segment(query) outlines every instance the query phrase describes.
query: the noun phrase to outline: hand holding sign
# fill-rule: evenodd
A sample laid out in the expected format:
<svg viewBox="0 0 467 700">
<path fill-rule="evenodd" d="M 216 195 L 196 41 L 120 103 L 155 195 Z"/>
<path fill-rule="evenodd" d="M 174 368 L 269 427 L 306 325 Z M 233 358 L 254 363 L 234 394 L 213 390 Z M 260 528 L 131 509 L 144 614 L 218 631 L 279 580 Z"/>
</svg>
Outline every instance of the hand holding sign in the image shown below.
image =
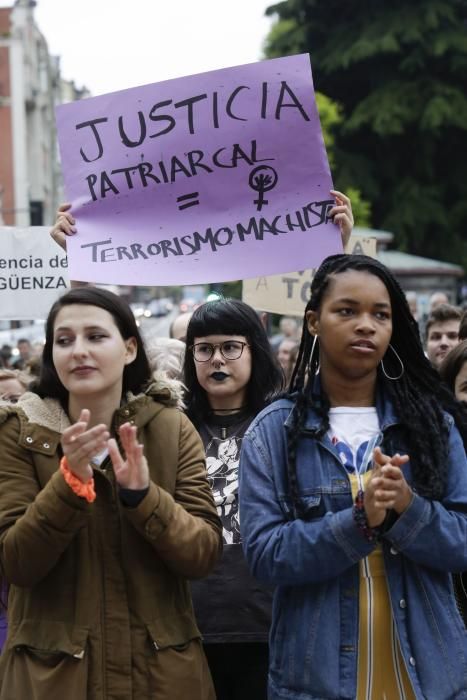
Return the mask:
<svg viewBox="0 0 467 700">
<path fill-rule="evenodd" d="M 53 228 L 51 229 L 50 234 L 53 239 L 63 250 L 67 251 L 66 236 L 74 235 L 76 232 L 75 221 L 70 211 L 71 207 L 71 203 L 64 203 L 59 206 L 56 217 L 56 221 Z"/>
<path fill-rule="evenodd" d="M 331 190 L 331 194 L 335 197 L 336 205 L 329 211 L 329 215 L 332 219 L 334 223 L 338 224 L 341 232 L 343 247 L 345 248 L 349 241 L 354 224 L 354 220 L 350 198 L 344 194 L 335 190 Z"/>
</svg>

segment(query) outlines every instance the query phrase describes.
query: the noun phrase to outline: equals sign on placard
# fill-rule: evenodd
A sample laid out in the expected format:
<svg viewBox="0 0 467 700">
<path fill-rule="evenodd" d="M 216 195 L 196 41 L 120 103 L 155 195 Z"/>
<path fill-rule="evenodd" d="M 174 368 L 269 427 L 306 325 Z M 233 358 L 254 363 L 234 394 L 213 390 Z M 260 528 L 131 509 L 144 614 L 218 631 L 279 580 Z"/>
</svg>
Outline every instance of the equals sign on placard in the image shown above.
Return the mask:
<svg viewBox="0 0 467 700">
<path fill-rule="evenodd" d="M 179 211 L 199 204 L 199 192 L 194 192 L 178 197 L 176 200 L 179 206 Z"/>
</svg>

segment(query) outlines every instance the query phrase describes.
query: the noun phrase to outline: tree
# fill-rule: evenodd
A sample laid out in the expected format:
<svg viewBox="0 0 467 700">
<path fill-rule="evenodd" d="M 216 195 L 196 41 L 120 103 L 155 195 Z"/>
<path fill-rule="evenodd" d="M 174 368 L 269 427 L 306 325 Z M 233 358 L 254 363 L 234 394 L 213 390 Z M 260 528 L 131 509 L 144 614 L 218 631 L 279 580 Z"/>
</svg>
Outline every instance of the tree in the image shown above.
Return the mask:
<svg viewBox="0 0 467 700">
<path fill-rule="evenodd" d="M 268 13 L 278 18 L 266 41 L 265 52 L 270 57 L 310 51 L 316 88 L 340 106 L 342 118 L 334 129 L 335 143 L 334 152 L 337 188 L 345 190 L 355 186 L 371 204 L 373 225 L 395 232 L 398 246 L 415 254 L 459 262 L 467 269 L 467 176 L 465 163 L 467 147 L 467 0 L 369 0 L 365 2 L 328 0 L 288 0 L 269 7 Z"/>
<path fill-rule="evenodd" d="M 342 112 L 340 105 L 318 91 L 316 97 L 317 108 L 319 113 L 321 126 L 331 171 L 335 172 L 335 135 L 337 130 L 343 119 Z M 363 199 L 359 190 L 349 184 L 344 190 L 347 195 L 351 198 L 354 217 L 356 225 L 363 227 L 370 225 L 370 216 L 371 208 L 369 202 Z"/>
</svg>

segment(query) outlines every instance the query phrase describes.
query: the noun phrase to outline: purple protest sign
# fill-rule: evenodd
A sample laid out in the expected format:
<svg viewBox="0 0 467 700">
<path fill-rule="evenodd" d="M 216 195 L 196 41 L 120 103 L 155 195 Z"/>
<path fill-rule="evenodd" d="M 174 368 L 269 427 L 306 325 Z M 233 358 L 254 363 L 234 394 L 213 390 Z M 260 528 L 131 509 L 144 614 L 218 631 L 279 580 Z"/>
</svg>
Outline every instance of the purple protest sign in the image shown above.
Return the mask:
<svg viewBox="0 0 467 700">
<path fill-rule="evenodd" d="M 326 218 L 333 201 L 329 193 L 332 183 L 315 102 L 309 55 L 297 55 L 161 82 L 59 106 L 57 110 L 57 124 L 66 193 L 77 222 L 78 234 L 68 240 L 69 278 L 104 283 L 162 285 L 218 282 L 292 271 L 316 266 L 326 255 L 342 251 L 339 229 Z"/>
</svg>

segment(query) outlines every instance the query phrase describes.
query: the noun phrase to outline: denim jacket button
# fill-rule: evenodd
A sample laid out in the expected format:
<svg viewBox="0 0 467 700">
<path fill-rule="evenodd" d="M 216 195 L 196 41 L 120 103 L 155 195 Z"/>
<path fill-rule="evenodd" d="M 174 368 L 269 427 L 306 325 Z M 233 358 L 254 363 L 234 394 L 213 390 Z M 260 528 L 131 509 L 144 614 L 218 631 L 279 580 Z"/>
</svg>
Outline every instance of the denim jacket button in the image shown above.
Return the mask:
<svg viewBox="0 0 467 700">
<path fill-rule="evenodd" d="M 414 657 L 410 657 L 409 660 L 409 664 L 414 667 L 416 665 L 416 661 L 415 661 Z"/>
<path fill-rule="evenodd" d="M 397 548 L 396 550 L 393 546 L 391 546 L 390 551 L 391 554 L 394 555 L 398 554 Z"/>
<path fill-rule="evenodd" d="M 400 608 L 405 609 L 406 607 L 406 603 L 405 599 L 401 599 L 399 603 Z"/>
</svg>

